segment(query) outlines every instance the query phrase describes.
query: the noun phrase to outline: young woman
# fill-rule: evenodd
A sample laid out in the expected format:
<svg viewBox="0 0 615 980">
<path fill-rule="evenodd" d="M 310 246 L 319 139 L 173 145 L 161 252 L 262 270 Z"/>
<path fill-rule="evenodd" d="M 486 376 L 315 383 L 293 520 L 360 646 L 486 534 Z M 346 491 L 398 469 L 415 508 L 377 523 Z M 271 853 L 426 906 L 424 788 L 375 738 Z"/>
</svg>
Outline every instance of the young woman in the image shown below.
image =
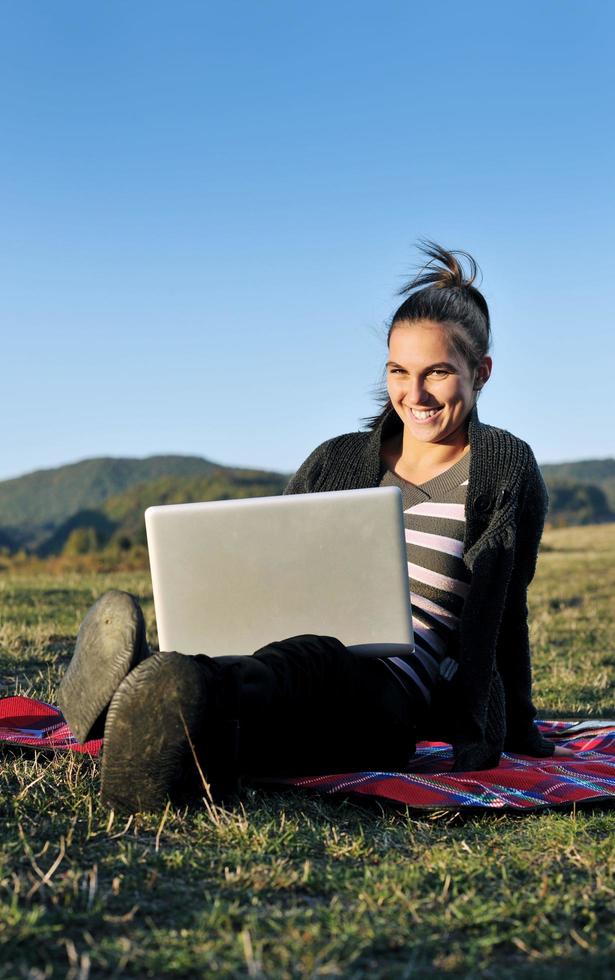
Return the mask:
<svg viewBox="0 0 615 980">
<path fill-rule="evenodd" d="M 428 243 L 424 270 L 402 290 L 406 297 L 392 317 L 388 334 L 387 403 L 368 430 L 329 439 L 312 453 L 289 482 L 287 494 L 397 485 L 403 494 L 416 650 L 405 657 L 366 657 L 349 651 L 336 638 L 308 635 L 275 642 L 249 657 L 185 657 L 175 653 L 148 654 L 141 611 L 131 595 L 109 592 L 90 609 L 78 636 L 75 654 L 59 689 L 59 704 L 78 739 L 104 733 L 102 792 L 107 803 L 135 810 L 157 807 L 169 796 L 177 798 L 201 791 L 204 778 L 219 799 L 236 789 L 239 776 L 403 768 L 421 737 L 435 737 L 452 742 L 455 772 L 496 767 L 503 750 L 539 757 L 573 754 L 544 740 L 534 723 L 527 613 L 527 588 L 533 576 L 547 505 L 546 490 L 530 447 L 514 435 L 479 422 L 475 401 L 491 374 L 489 309 L 475 285 L 476 263 L 468 255 L 468 276 L 456 254 Z"/>
</svg>

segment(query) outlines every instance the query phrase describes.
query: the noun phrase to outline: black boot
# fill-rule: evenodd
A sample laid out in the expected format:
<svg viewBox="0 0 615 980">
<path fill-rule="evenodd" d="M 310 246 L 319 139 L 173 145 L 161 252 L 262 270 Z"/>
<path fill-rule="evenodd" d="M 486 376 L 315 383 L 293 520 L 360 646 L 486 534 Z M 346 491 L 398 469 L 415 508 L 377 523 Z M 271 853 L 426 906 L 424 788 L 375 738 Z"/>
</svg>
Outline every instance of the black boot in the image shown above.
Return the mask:
<svg viewBox="0 0 615 980">
<path fill-rule="evenodd" d="M 169 798 L 175 803 L 201 797 L 217 803 L 230 800 L 238 792 L 238 694 L 236 673 L 232 663 L 222 664 L 207 656 L 187 656 L 176 653 L 156 653 L 126 677 L 113 697 L 106 719 L 102 763 L 102 800 L 109 805 L 132 812 L 159 809 Z M 250 658 L 223 658 L 232 661 Z"/>
<path fill-rule="evenodd" d="M 79 630 L 74 653 L 57 693 L 57 702 L 72 732 L 81 743 L 102 736 L 107 708 L 115 692 L 128 673 L 149 655 L 142 612 L 136 599 L 126 592 L 111 590 L 103 595 L 88 611 Z"/>
</svg>

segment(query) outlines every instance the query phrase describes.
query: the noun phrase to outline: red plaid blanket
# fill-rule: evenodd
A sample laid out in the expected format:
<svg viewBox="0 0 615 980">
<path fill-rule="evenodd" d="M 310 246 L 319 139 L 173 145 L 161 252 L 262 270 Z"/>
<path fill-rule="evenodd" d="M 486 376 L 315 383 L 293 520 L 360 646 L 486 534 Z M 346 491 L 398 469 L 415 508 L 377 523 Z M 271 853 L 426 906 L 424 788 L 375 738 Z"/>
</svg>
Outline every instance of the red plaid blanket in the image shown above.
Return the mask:
<svg viewBox="0 0 615 980">
<path fill-rule="evenodd" d="M 420 742 L 406 772 L 364 772 L 263 781 L 288 784 L 329 794 L 354 793 L 397 801 L 419 809 L 432 809 L 473 807 L 495 809 L 527 809 L 592 800 L 615 800 L 615 721 L 586 721 L 571 722 L 559 721 L 539 721 L 539 727 L 543 735 L 575 751 L 575 758 L 541 759 L 504 754 L 497 768 L 479 772 L 451 773 L 451 746 L 438 742 Z M 69 750 L 96 756 L 101 751 L 102 739 L 80 745 L 71 733 L 58 708 L 23 696 L 0 699 L 0 742 L 49 750 Z"/>
</svg>

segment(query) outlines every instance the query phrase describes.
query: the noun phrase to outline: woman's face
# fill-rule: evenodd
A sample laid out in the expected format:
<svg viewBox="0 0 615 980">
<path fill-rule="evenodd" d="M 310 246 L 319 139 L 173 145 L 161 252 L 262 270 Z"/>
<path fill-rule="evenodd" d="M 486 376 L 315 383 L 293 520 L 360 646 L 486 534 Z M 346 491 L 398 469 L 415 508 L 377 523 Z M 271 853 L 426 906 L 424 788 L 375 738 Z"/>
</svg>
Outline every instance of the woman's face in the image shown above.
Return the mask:
<svg viewBox="0 0 615 980">
<path fill-rule="evenodd" d="M 434 321 L 422 320 L 397 324 L 393 330 L 389 342 L 389 357 L 387 363 L 387 386 L 392 405 L 404 424 L 405 430 L 413 439 L 422 442 L 466 445 L 466 421 L 476 399 L 475 386 L 482 387 L 491 373 L 491 358 L 485 357 L 477 369 L 473 370 L 448 341 L 446 328 Z"/>
</svg>

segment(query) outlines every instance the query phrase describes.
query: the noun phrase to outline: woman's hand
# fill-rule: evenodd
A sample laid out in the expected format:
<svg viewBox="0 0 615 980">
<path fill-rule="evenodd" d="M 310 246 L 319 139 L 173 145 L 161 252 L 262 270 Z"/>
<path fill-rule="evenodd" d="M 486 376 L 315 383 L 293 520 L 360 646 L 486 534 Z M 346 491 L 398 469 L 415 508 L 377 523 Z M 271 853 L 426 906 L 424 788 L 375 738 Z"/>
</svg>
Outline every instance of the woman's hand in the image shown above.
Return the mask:
<svg viewBox="0 0 615 980">
<path fill-rule="evenodd" d="M 556 746 L 554 750 L 553 757 L 568 758 L 572 758 L 576 756 L 576 752 L 568 748 L 561 746 Z"/>
</svg>

